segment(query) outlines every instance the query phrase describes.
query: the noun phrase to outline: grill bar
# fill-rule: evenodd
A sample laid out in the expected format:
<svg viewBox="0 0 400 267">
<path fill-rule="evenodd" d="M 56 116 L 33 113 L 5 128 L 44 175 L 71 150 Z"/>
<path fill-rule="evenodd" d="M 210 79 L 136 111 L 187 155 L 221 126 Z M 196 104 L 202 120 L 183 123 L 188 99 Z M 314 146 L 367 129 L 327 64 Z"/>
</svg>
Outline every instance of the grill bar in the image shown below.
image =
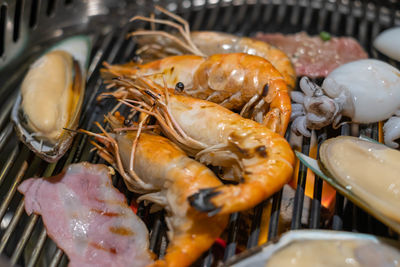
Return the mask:
<svg viewBox="0 0 400 267">
<path fill-rule="evenodd" d="M 0 135 L 0 149 L 1 151 L 3 147 L 9 139 L 10 136 L 12 132 L 12 125 L 13 124 L 9 123 Z"/>
<path fill-rule="evenodd" d="M 11 235 L 15 229 L 19 220 L 21 217 L 24 211 L 24 202 L 25 201 L 21 200 L 14 214 L 9 226 L 8 226 L 7 230 L 4 234 L 1 240 L 0 250 L 0 254 L 3 251 Z"/>
<path fill-rule="evenodd" d="M 33 267 L 36 263 L 39 257 L 39 255 L 41 251 L 42 250 L 47 237 L 47 233 L 45 228 L 43 228 L 38 239 L 35 247 L 32 253 L 28 263 L 27 262 L 27 267 Z M 32 216 L 36 216 L 38 215 L 34 215 Z"/>
<path fill-rule="evenodd" d="M 321 204 L 322 192 L 323 182 L 321 178 L 316 175 L 315 178 L 314 183 L 314 187 L 313 196 L 311 204 L 309 228 L 312 229 L 317 229 L 320 227 L 321 219 L 320 221 L 321 211 L 322 205 Z M 319 137 L 317 139 L 316 135 L 312 134 L 310 142 L 310 147 L 313 147 L 317 144 L 319 149 L 319 144 L 326 139 L 326 130 L 323 131 Z M 319 156 L 319 154 L 317 154 L 317 159 Z"/>
<path fill-rule="evenodd" d="M 26 244 L 26 243 L 31 235 L 37 221 L 38 217 L 37 215 L 33 214 L 29 217 L 29 220 L 21 237 L 17 244 L 13 254 L 12 253 L 11 259 L 11 263 L 15 265 L 24 248 Z M 10 236 L 12 233 L 12 231 L 16 229 L 17 224 L 21 223 L 20 222 L 21 214 L 19 209 L 21 208 L 22 209 L 24 204 L 24 200 L 22 199 L 19 206 L 18 206 L 16 214 L 15 213 L 13 219 L 11 222 L 7 230 L 11 229 L 10 230 Z M 50 164 L 46 169 L 43 174 L 43 176 L 50 176 L 50 175 L 54 170 L 55 164 Z"/>
<path fill-rule="evenodd" d="M 272 240 L 274 238 L 278 235 L 278 227 L 279 221 L 280 207 L 282 196 L 282 190 L 281 190 L 273 196 L 272 211 L 270 217 L 269 227 L 268 236 L 268 240 Z"/>
<path fill-rule="evenodd" d="M 162 239 L 162 235 L 160 234 L 162 230 L 163 226 L 162 216 L 162 212 L 158 212 L 155 216 L 155 221 L 152 227 L 152 230 L 150 234 L 150 244 L 149 246 L 150 250 L 151 250 L 157 254 L 160 252 L 158 250 L 160 247 Z"/>
<path fill-rule="evenodd" d="M 239 213 L 234 213 L 230 215 L 230 218 L 228 226 L 229 232 L 226 249 L 225 248 L 224 261 L 225 261 L 234 255 L 235 255 L 236 251 L 237 243 L 236 245 L 238 230 L 238 223 L 240 215 Z"/>
<path fill-rule="evenodd" d="M 9 101 L 2 106 L 4 108 L 1 110 L 0 119 L 0 126 L 4 125 L 6 121 L 8 121 L 10 113 L 12 107 L 14 102 L 14 98 L 11 98 Z"/>
<path fill-rule="evenodd" d="M 8 193 L 3 200 L 2 204 L 0 207 L 0 220 L 2 220 L 5 213 L 9 205 L 11 200 L 14 195 L 18 185 L 22 179 L 28 167 L 28 165 L 27 161 L 24 161 L 10 189 Z M 6 242 L 2 243 L 0 246 L 1 247 L 5 246 Z M 3 249 L 5 248 L 1 249 L 0 248 L 0 253 Z"/>
<path fill-rule="evenodd" d="M 303 207 L 304 196 L 305 190 L 307 172 L 307 168 L 304 164 L 300 162 L 299 168 L 298 181 L 297 187 L 295 195 L 293 211 L 293 216 L 291 224 L 291 229 L 300 229 L 301 227 L 301 222 Z M 302 150 L 301 152 L 308 155 L 308 145 L 303 143 Z"/>
<path fill-rule="evenodd" d="M 57 247 L 57 250 L 52 258 L 52 260 L 49 265 L 49 267 L 54 267 L 58 266 L 61 259 L 63 255 L 63 252 L 59 249 Z"/>
<path fill-rule="evenodd" d="M 204 258 L 203 263 L 200 265 L 203 267 L 207 267 L 211 266 L 213 262 L 213 258 L 212 249 L 209 249 L 208 253 L 207 254 Z"/>
<path fill-rule="evenodd" d="M 309 228 L 312 229 L 318 229 L 320 225 L 320 218 L 321 202 L 322 188 L 323 182 L 322 184 L 322 179 L 316 176 L 315 181 L 315 185 L 314 192 L 311 209 L 310 223 Z"/>
<path fill-rule="evenodd" d="M 259 238 L 260 232 L 261 222 L 261 218 L 263 210 L 267 201 L 265 201 L 256 206 L 258 207 L 254 208 L 254 215 L 252 219 L 251 230 L 251 232 L 250 232 L 247 244 L 247 248 L 251 248 L 257 246 Z"/>
<path fill-rule="evenodd" d="M 18 259 L 21 255 L 26 244 L 30 236 L 37 221 L 39 216 L 34 214 L 34 215 L 29 218 L 29 221 L 26 226 L 20 240 L 17 245 L 15 250 L 11 257 L 10 261 L 12 265 L 16 264 Z M 24 204 L 24 200 L 20 201 L 22 208 Z"/>
<path fill-rule="evenodd" d="M 15 147 L 11 153 L 0 174 L 0 186 L 1 186 L 9 171 L 18 154 L 19 150 L 18 147 Z"/>
</svg>

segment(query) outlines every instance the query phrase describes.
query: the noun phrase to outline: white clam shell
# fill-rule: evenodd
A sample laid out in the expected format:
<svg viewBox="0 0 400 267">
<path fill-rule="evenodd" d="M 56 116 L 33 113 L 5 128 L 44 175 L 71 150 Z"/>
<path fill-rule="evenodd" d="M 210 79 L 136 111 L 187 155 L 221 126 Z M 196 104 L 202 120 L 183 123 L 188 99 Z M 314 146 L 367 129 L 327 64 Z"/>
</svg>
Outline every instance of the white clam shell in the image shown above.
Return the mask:
<svg viewBox="0 0 400 267">
<path fill-rule="evenodd" d="M 376 39 L 375 39 L 373 44 L 376 49 L 383 54 L 387 56 L 396 60 L 400 61 L 400 27 L 395 27 L 386 30 L 379 34 Z"/>
<path fill-rule="evenodd" d="M 376 246 L 383 247 L 390 249 L 395 253 L 399 253 L 397 250 L 399 245 L 394 241 L 376 237 L 372 235 L 339 231 L 317 230 L 293 230 L 284 234 L 280 237 L 278 242 L 270 242 L 260 247 L 253 248 L 235 256 L 227 262 L 224 266 L 246 267 L 248 266 L 257 267 L 261 267 L 265 266 L 267 261 L 276 253 L 292 244 L 308 241 L 323 241 L 329 240 L 338 242 L 345 241 L 357 241 L 363 244 L 372 244 Z"/>
<path fill-rule="evenodd" d="M 362 123 L 371 123 L 387 119 L 397 111 L 400 107 L 400 71 L 394 67 L 382 61 L 371 59 L 364 59 L 345 64 L 332 71 L 325 80 L 322 86 L 327 95 L 333 98 L 345 96 L 346 100 L 343 109 L 343 115 L 350 117 L 353 122 Z"/>
</svg>

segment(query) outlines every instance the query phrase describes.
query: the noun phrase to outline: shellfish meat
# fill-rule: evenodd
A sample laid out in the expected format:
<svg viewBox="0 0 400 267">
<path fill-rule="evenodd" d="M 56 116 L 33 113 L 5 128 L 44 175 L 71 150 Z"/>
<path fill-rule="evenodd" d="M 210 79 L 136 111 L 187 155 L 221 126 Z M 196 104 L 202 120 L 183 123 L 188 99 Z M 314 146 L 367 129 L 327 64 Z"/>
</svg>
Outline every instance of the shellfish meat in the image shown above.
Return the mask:
<svg viewBox="0 0 400 267">
<path fill-rule="evenodd" d="M 72 142 L 74 132 L 65 129 L 77 129 L 82 105 L 84 97 L 85 83 L 86 80 L 85 75 L 90 49 L 90 41 L 88 37 L 84 36 L 76 36 L 67 39 L 59 43 L 53 47 L 32 64 L 21 85 L 20 92 L 15 103 L 12 111 L 11 118 L 14 123 L 16 131 L 20 139 L 24 143 L 41 158 L 49 162 L 55 162 L 67 151 Z"/>
<path fill-rule="evenodd" d="M 359 206 L 398 232 L 400 232 L 400 165 L 400 151 L 388 147 L 382 144 L 359 138 L 347 136 L 342 136 L 326 140 L 320 147 L 320 165 L 314 160 L 300 153 L 296 153 L 300 160 L 318 175 L 329 183 L 342 194 Z"/>
</svg>

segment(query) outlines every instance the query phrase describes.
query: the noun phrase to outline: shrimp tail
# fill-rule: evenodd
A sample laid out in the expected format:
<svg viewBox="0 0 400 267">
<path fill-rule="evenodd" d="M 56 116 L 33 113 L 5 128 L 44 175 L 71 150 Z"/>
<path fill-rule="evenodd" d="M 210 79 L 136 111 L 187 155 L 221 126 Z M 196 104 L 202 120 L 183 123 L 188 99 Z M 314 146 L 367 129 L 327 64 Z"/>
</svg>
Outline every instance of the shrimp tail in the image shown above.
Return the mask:
<svg viewBox="0 0 400 267">
<path fill-rule="evenodd" d="M 235 185 L 228 185 L 218 188 L 207 188 L 199 190 L 198 192 L 188 197 L 190 203 L 195 209 L 203 212 L 207 212 L 208 216 L 214 216 L 217 214 L 229 214 L 234 212 L 246 210 L 249 207 L 253 207 L 264 200 L 267 195 L 271 195 L 275 192 L 279 190 L 279 188 L 268 188 L 261 183 L 255 182 L 245 183 Z"/>
<path fill-rule="evenodd" d="M 208 216 L 213 216 L 219 213 L 221 209 L 221 207 L 215 206 L 211 201 L 212 198 L 220 194 L 221 193 L 220 191 L 216 191 L 218 187 L 215 187 L 211 188 L 207 188 L 201 189 L 196 193 L 188 197 L 188 200 L 191 206 L 195 208 L 197 210 L 203 212 L 207 212 Z"/>
</svg>

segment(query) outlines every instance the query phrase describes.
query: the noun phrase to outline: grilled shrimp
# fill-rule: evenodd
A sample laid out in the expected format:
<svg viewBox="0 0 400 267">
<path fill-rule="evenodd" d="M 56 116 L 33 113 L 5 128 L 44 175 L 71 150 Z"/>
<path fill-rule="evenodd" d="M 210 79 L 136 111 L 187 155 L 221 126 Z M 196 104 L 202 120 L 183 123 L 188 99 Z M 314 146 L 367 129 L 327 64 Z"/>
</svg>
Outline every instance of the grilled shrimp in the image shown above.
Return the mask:
<svg viewBox="0 0 400 267">
<path fill-rule="evenodd" d="M 294 89 L 296 81 L 296 74 L 293 66 L 289 58 L 284 52 L 273 46 L 265 42 L 245 37 L 240 37 L 230 34 L 219 32 L 204 31 L 190 32 L 188 23 L 182 18 L 160 7 L 156 6 L 157 9 L 172 19 L 170 20 L 164 20 L 139 16 L 132 18 L 131 21 L 138 20 L 147 21 L 171 26 L 178 30 L 180 36 L 170 34 L 164 31 L 148 30 L 139 30 L 129 34 L 132 36 L 139 36 L 138 41 L 140 47 L 139 52 L 143 53 L 150 54 L 157 58 L 173 55 L 178 55 L 190 53 L 201 56 L 210 56 L 215 54 L 230 53 L 245 53 L 262 57 L 270 61 L 275 68 L 283 75 L 285 81 L 290 89 Z"/>
<path fill-rule="evenodd" d="M 245 210 L 253 207 L 279 190 L 290 178 L 293 172 L 294 156 L 290 147 L 284 138 L 258 123 L 244 118 L 237 114 L 215 103 L 186 96 L 170 93 L 151 81 L 143 78 L 138 78 L 134 84 L 121 79 L 117 85 L 131 93 L 119 100 L 137 111 L 146 112 L 156 118 L 161 127 L 164 134 L 189 154 L 196 157 L 200 162 L 222 167 L 222 178 L 236 180 L 240 184 L 234 185 L 213 186 L 200 189 L 189 197 L 191 205 L 201 212 L 208 212 L 209 217 L 216 214 L 226 214 Z M 141 104 L 140 107 L 136 106 L 137 102 Z"/>
<path fill-rule="evenodd" d="M 228 109 L 235 110 L 242 108 L 241 115 L 255 120 L 265 125 L 270 129 L 280 134 L 284 135 L 290 119 L 291 109 L 290 98 L 287 87 L 280 73 L 274 68 L 270 62 L 260 57 L 242 53 L 235 53 L 231 54 L 218 54 L 206 58 L 194 55 L 172 56 L 145 64 L 136 66 L 132 63 L 121 65 L 106 65 L 107 69 L 103 69 L 103 77 L 107 79 L 114 76 L 119 77 L 126 77 L 132 79 L 139 76 L 148 78 L 160 85 L 165 85 L 169 88 L 175 88 L 190 96 L 214 102 Z"/>
<path fill-rule="evenodd" d="M 219 32 L 201 31 L 191 33 L 192 40 L 196 46 L 207 55 L 223 53 L 236 53 L 241 52 L 262 57 L 268 60 L 283 76 L 285 81 L 290 89 L 294 89 L 296 81 L 296 74 L 293 66 L 289 58 L 284 52 L 273 46 L 265 42 L 246 37 L 240 37 L 230 34 Z"/>
<path fill-rule="evenodd" d="M 202 164 L 190 158 L 178 147 L 167 139 L 152 133 L 136 131 L 123 131 L 113 134 L 106 133 L 98 123 L 104 134 L 100 135 L 83 131 L 96 137 L 104 146 L 94 143 L 98 150 L 99 155 L 115 167 L 123 177 L 128 189 L 135 192 L 146 193 L 140 197 L 138 201 L 144 200 L 157 203 L 165 208 L 167 212 L 166 221 L 169 228 L 168 236 L 170 241 L 164 259 L 155 262 L 154 266 L 188 266 L 192 263 L 206 251 L 220 235 L 227 225 L 228 219 L 227 215 L 219 215 L 210 217 L 190 207 L 187 197 L 204 188 L 221 186 L 222 184 L 212 171 Z M 122 116 L 108 116 L 108 120 L 113 127 L 121 127 Z"/>
</svg>

